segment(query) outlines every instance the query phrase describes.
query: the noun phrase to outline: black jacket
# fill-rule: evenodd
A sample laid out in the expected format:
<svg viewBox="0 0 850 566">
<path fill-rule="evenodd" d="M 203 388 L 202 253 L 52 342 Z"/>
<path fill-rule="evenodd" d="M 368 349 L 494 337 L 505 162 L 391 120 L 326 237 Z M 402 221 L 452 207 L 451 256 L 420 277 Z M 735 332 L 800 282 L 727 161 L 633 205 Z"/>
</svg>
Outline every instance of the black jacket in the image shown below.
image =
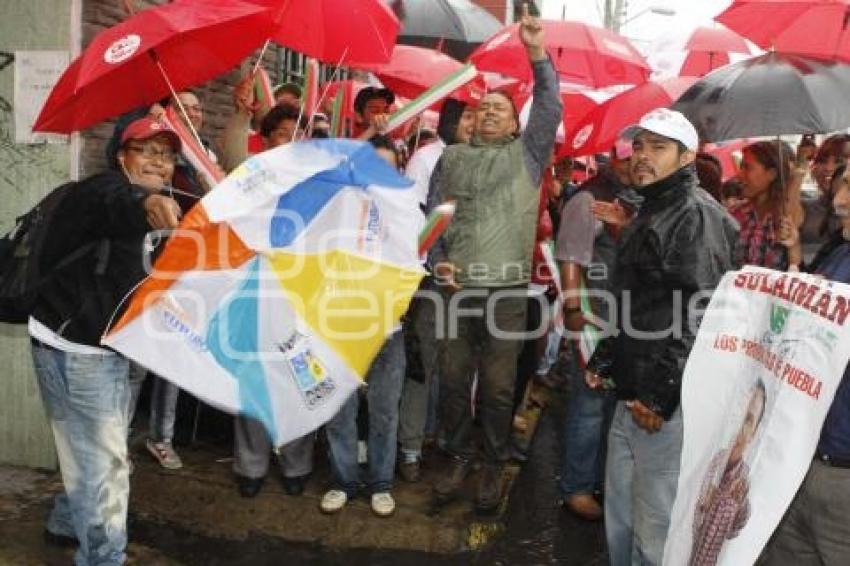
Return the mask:
<svg viewBox="0 0 850 566">
<path fill-rule="evenodd" d="M 615 382 L 618 399 L 638 400 L 665 419 L 669 419 L 679 405 L 683 370 L 694 341 L 697 322 L 692 320 L 689 304 L 694 293 L 714 289 L 725 272 L 732 269 L 732 254 L 738 232 L 738 224 L 709 194 L 699 187 L 694 167 L 689 165 L 657 183 L 638 189 L 644 200 L 637 215 L 624 232 L 618 249 L 614 285 L 618 301 L 618 335 L 601 340 L 587 368 Z M 701 310 L 709 303 L 707 295 L 697 305 Z M 682 324 L 674 323 L 675 318 L 681 318 Z"/>
<path fill-rule="evenodd" d="M 105 256 L 94 252 L 73 263 L 53 275 L 41 291 L 32 316 L 61 336 L 73 342 L 97 347 L 109 320 L 135 285 L 145 277 L 143 243 L 149 228 L 142 202 L 149 193 L 140 187 L 131 184 L 122 172 L 108 171 L 80 181 L 62 201 L 53 218 L 41 259 L 41 269 L 44 274 L 70 253 L 88 243 L 108 241 L 108 251 Z"/>
</svg>

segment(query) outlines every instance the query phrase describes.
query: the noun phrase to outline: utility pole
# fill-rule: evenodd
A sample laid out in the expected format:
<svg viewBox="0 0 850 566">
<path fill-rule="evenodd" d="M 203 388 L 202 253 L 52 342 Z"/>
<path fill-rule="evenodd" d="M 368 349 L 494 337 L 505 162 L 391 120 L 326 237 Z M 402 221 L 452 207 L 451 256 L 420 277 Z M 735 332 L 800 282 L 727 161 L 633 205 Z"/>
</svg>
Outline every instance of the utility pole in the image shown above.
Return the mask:
<svg viewBox="0 0 850 566">
<path fill-rule="evenodd" d="M 621 25 L 625 18 L 626 6 L 626 0 L 616 0 L 615 3 L 613 23 L 612 31 L 619 32 L 620 31 Z"/>
</svg>

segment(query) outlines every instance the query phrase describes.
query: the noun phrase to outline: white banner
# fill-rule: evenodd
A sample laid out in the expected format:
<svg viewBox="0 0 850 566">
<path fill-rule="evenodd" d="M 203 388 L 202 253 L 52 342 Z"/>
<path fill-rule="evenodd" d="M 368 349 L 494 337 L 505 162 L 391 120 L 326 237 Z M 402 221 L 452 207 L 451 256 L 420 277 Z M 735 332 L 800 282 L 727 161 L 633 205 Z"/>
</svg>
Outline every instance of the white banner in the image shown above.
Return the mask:
<svg viewBox="0 0 850 566">
<path fill-rule="evenodd" d="M 845 324 L 850 313 L 850 286 L 809 275 L 785 273 L 750 266 L 725 274 L 706 312 L 685 369 L 682 393 L 684 432 L 681 471 L 664 557 L 664 565 L 753 565 L 787 509 L 810 466 L 824 420 L 850 356 L 850 332 Z"/>
</svg>

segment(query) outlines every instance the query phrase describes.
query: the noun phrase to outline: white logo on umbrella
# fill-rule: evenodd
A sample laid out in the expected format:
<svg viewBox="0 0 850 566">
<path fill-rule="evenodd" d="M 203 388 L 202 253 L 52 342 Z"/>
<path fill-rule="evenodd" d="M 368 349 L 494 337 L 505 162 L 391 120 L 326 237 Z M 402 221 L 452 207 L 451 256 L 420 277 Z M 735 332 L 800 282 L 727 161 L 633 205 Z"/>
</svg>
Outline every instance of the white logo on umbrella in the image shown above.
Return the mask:
<svg viewBox="0 0 850 566">
<path fill-rule="evenodd" d="M 104 52 L 104 61 L 111 64 L 117 64 L 131 57 L 138 49 L 141 43 L 141 36 L 134 34 L 130 34 L 112 43 Z"/>
<path fill-rule="evenodd" d="M 586 125 L 577 132 L 573 139 L 573 144 L 572 142 L 573 149 L 577 149 L 583 146 L 587 141 L 593 132 L 594 128 L 594 124 L 591 123 Z"/>
</svg>

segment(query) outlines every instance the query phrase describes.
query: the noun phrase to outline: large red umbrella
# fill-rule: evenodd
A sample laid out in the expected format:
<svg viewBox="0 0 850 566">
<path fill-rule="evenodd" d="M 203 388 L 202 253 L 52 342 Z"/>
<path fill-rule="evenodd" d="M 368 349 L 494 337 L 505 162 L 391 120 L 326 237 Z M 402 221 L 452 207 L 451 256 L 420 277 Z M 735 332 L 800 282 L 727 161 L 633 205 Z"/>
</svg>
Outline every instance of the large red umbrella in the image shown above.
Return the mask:
<svg viewBox="0 0 850 566">
<path fill-rule="evenodd" d="M 327 63 L 348 66 L 358 66 L 375 63 L 384 63 L 390 59 L 400 27 L 400 23 L 388 5 L 382 0 L 250 0 L 271 8 L 275 16 L 275 30 L 270 37 L 272 41 Z"/>
<path fill-rule="evenodd" d="M 464 64 L 443 53 L 427 48 L 403 45 L 396 45 L 389 63 L 365 67 L 376 75 L 384 85 L 395 93 L 409 99 L 414 99 L 427 90 L 462 68 Z M 450 95 L 450 97 L 459 99 L 469 103 L 477 103 L 483 95 L 485 89 L 484 78 L 480 76 Z"/>
<path fill-rule="evenodd" d="M 649 65 L 629 41 L 612 31 L 578 22 L 541 20 L 545 35 L 545 46 L 562 81 L 599 88 L 619 84 L 639 84 L 647 80 L 651 71 Z M 480 70 L 496 72 L 530 82 L 532 74 L 525 48 L 518 35 L 519 24 L 514 24 L 497 33 L 478 48 L 469 58 Z"/>
<path fill-rule="evenodd" d="M 850 61 L 850 30 L 847 25 L 850 18 L 850 0 L 737 0 L 714 19 L 765 49 L 785 53 L 845 61 Z"/>
<path fill-rule="evenodd" d="M 98 34 L 87 48 L 65 71 L 49 96 L 33 127 L 37 131 L 67 133 L 84 128 L 132 109 L 148 105 L 169 95 L 173 91 L 199 84 L 229 70 L 260 45 L 270 30 L 269 11 L 255 4 L 233 0 L 177 0 L 172 3 L 140 12 L 121 23 Z"/>
<path fill-rule="evenodd" d="M 589 155 L 610 150 L 624 128 L 639 121 L 642 116 L 653 109 L 669 106 L 683 94 L 697 79 L 693 77 L 677 77 L 654 82 L 648 82 L 628 90 L 604 102 L 584 116 L 566 137 L 564 153 L 575 155 Z"/>
</svg>

